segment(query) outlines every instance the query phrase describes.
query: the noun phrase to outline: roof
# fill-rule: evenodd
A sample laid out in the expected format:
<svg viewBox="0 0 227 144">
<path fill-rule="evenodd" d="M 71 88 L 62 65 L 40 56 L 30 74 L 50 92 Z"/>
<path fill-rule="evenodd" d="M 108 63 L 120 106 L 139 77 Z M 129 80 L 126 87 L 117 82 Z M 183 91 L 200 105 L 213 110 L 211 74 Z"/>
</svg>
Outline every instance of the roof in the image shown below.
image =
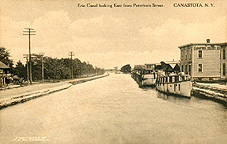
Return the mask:
<svg viewBox="0 0 227 144">
<path fill-rule="evenodd" d="M 180 64 L 180 63 L 179 59 L 178 61 L 162 61 L 165 62 L 167 64 Z"/>
<path fill-rule="evenodd" d="M 222 42 L 221 46 L 227 46 L 227 42 L 223 43 Z"/>
<path fill-rule="evenodd" d="M 4 63 L 0 61 L 0 69 L 9 69 L 10 67 L 5 64 Z"/>
<path fill-rule="evenodd" d="M 194 45 L 223 45 L 227 43 L 188 43 L 190 44 L 181 45 L 183 46 L 178 46 L 178 48 L 181 48 L 179 49 L 186 47 Z"/>
<path fill-rule="evenodd" d="M 168 64 L 173 68 L 178 64 Z"/>
<path fill-rule="evenodd" d="M 159 62 L 161 63 L 161 68 L 162 66 L 163 71 L 168 72 L 173 72 L 174 70 L 174 68 L 177 64 L 176 62 L 175 64 L 170 62 L 171 63 L 166 63 L 163 61 Z M 172 67 L 173 65 L 174 67 Z"/>
<path fill-rule="evenodd" d="M 167 72 L 173 72 L 174 71 L 170 64 L 166 64 L 164 68 L 163 66 L 163 70 Z"/>
<path fill-rule="evenodd" d="M 160 65 L 156 65 L 155 68 L 156 69 L 160 70 L 161 68 L 162 70 L 162 66 Z"/>
<path fill-rule="evenodd" d="M 140 70 L 145 69 L 145 65 L 135 65 L 134 68 L 136 70 Z"/>
<path fill-rule="evenodd" d="M 147 65 L 157 65 L 155 64 L 144 64 Z"/>
</svg>

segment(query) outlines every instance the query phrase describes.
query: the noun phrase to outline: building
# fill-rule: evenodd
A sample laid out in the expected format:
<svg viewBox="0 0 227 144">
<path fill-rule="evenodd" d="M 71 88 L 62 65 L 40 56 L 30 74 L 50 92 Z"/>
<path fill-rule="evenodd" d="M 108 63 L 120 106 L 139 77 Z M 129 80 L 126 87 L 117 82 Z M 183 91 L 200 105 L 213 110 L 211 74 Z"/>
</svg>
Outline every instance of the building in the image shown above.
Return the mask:
<svg viewBox="0 0 227 144">
<path fill-rule="evenodd" d="M 171 61 L 164 61 L 166 62 L 162 61 L 161 60 L 160 65 L 156 65 L 156 71 L 159 71 L 157 70 L 165 72 L 167 74 L 174 72 L 178 73 L 179 71 L 180 73 L 180 65 L 179 67 L 180 62 L 178 61 L 173 61 L 175 60 Z"/>
<path fill-rule="evenodd" d="M 135 65 L 133 70 L 139 70 L 140 71 L 146 69 L 146 66 L 144 65 Z"/>
<path fill-rule="evenodd" d="M 10 67 L 6 65 L 0 61 L 0 86 L 4 86 L 6 83 L 7 76 L 11 74 L 9 74 Z"/>
<path fill-rule="evenodd" d="M 145 68 L 146 70 L 150 70 L 155 71 L 155 68 L 156 64 L 145 64 Z"/>
<path fill-rule="evenodd" d="M 227 64 L 226 53 L 227 55 L 226 51 L 227 47 L 227 41 L 226 43 L 222 43 L 221 46 L 221 54 L 220 58 L 221 62 L 221 78 L 223 78 L 227 79 L 227 76 L 226 71 L 227 67 L 226 62 Z"/>
<path fill-rule="evenodd" d="M 174 72 L 179 72 L 180 70 L 179 65 L 180 67 L 180 61 L 175 61 L 173 58 L 173 61 L 165 61 L 164 63 L 169 67 L 173 68 Z M 163 64 L 162 63 L 164 62 L 161 62 L 162 66 Z"/>
<path fill-rule="evenodd" d="M 227 43 L 210 43 L 210 38 L 209 40 L 208 38 L 206 43 L 192 43 L 181 46 L 179 46 L 180 52 L 180 60 L 181 58 L 180 66 L 180 70 L 185 73 L 190 75 L 193 79 L 208 80 L 219 79 L 226 78 L 226 45 Z"/>
</svg>

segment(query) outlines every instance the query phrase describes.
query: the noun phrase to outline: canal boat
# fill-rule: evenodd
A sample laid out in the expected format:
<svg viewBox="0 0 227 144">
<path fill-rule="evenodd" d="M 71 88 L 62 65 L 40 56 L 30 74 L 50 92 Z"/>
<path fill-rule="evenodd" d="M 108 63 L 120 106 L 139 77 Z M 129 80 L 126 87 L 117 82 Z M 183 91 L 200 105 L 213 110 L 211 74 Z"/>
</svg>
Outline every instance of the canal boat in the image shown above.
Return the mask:
<svg viewBox="0 0 227 144">
<path fill-rule="evenodd" d="M 144 70 L 142 71 L 132 72 L 131 75 L 132 78 L 138 83 L 139 87 L 155 87 L 156 83 L 156 77 L 157 77 L 155 72 L 153 72 Z"/>
<path fill-rule="evenodd" d="M 140 88 L 141 87 L 155 87 L 156 81 L 156 76 L 157 78 L 155 71 L 154 72 L 154 67 L 148 68 L 147 65 L 135 65 L 135 66 L 132 72 L 131 73 L 131 77 L 136 81 Z"/>
<path fill-rule="evenodd" d="M 189 75 L 186 75 L 182 73 L 178 74 L 174 73 L 171 73 L 167 75 L 163 74 L 158 74 L 158 77 L 156 81 L 156 89 L 161 92 L 172 94 L 173 94 L 190 98 L 191 94 L 192 87 L 192 83 Z"/>
<path fill-rule="evenodd" d="M 140 83 L 142 76 L 141 78 L 141 74 L 140 71 L 132 71 L 131 73 L 131 77 L 137 82 L 138 85 Z"/>
<path fill-rule="evenodd" d="M 144 70 L 142 75 L 141 76 L 141 86 L 146 86 L 155 87 L 156 81 L 156 73 L 148 70 Z"/>
</svg>

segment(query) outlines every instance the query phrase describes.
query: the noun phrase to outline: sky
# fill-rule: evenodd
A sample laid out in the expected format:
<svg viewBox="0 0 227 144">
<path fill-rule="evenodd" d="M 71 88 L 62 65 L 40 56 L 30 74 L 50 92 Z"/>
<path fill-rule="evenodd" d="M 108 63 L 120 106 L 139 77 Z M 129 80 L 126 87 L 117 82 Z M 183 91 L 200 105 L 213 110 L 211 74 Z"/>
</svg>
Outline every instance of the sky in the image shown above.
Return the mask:
<svg viewBox="0 0 227 144">
<path fill-rule="evenodd" d="M 157 63 L 161 61 L 179 60 L 180 55 L 178 46 L 190 43 L 204 43 L 209 38 L 214 43 L 227 42 L 227 26 L 226 19 L 227 13 L 226 0 L 200 0 L 201 5 L 213 3 L 214 7 L 174 7 L 174 3 L 190 3 L 194 1 L 178 0 L 159 1 L 151 0 L 127 0 L 123 1 L 117 0 L 107 0 L 100 1 L 88 0 L 0 0 L 0 47 L 4 47 L 10 51 L 11 57 L 15 62 L 19 61 L 26 62 L 22 55 L 28 53 L 28 36 L 23 35 L 24 28 L 32 28 L 36 31 L 36 35 L 31 37 L 31 52 L 37 54 L 42 52 L 47 56 L 61 58 L 68 58 L 71 51 L 75 54 L 74 58 L 78 58 L 82 61 L 88 62 L 94 66 L 102 68 L 112 68 L 117 66 L 119 68 L 126 64 L 136 65 L 134 64 Z M 78 7 L 78 4 L 82 4 L 87 5 L 88 3 L 93 4 L 104 4 L 113 5 L 114 3 L 121 4 L 154 4 L 163 5 L 163 7 L 106 7 Z M 198 4 L 198 0 L 193 2 Z"/>
</svg>

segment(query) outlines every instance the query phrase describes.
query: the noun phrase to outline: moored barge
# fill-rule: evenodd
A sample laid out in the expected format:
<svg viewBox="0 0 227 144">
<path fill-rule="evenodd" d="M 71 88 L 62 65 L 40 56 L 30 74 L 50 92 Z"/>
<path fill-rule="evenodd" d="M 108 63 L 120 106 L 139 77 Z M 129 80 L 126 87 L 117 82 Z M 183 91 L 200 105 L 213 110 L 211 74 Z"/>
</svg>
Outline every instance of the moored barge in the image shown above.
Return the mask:
<svg viewBox="0 0 227 144">
<path fill-rule="evenodd" d="M 131 77 L 138 83 L 139 87 L 155 87 L 156 81 L 156 76 L 157 78 L 155 71 L 154 73 L 154 69 L 153 66 L 151 70 L 151 68 L 147 68 L 147 65 L 135 65 L 135 66 L 131 74 Z"/>
</svg>

